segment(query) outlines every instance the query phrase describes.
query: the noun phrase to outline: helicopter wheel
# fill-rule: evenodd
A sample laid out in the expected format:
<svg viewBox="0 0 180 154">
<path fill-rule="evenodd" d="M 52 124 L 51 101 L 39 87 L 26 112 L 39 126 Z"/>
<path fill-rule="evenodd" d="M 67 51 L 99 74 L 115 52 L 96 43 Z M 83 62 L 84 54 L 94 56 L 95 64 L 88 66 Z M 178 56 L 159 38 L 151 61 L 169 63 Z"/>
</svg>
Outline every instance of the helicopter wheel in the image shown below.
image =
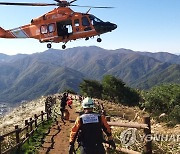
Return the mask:
<svg viewBox="0 0 180 154">
<path fill-rule="evenodd" d="M 65 49 L 66 47 L 66 45 L 62 45 L 62 49 Z"/>
<path fill-rule="evenodd" d="M 101 38 L 97 38 L 97 42 L 101 42 L 103 40 Z"/>
<path fill-rule="evenodd" d="M 85 39 L 86 41 L 89 40 L 89 37 L 86 37 Z"/>
<path fill-rule="evenodd" d="M 48 47 L 50 49 L 52 46 L 49 42 L 47 45 L 47 49 Z"/>
</svg>

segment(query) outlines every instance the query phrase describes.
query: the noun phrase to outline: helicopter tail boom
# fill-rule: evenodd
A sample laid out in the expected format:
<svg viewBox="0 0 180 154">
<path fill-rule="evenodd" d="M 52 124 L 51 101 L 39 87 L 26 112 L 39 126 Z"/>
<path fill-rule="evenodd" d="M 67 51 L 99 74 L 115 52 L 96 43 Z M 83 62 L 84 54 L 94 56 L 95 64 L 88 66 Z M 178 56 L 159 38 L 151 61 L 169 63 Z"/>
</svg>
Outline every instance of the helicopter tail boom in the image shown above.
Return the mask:
<svg viewBox="0 0 180 154">
<path fill-rule="evenodd" d="M 3 38 L 5 36 L 6 32 L 6 30 L 4 30 L 4 29 L 0 27 L 0 38 Z"/>
<path fill-rule="evenodd" d="M 20 27 L 8 30 L 6 30 L 1 27 L 0 28 L 0 38 L 29 38 L 29 35 L 25 32 L 23 28 Z"/>
</svg>

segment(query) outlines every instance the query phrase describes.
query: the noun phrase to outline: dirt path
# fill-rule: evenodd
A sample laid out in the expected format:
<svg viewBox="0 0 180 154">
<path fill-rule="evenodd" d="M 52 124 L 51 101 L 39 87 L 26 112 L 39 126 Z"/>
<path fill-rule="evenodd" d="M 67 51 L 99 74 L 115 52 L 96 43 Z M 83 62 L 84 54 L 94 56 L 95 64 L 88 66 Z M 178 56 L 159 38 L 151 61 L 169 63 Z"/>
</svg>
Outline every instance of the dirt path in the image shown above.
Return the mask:
<svg viewBox="0 0 180 154">
<path fill-rule="evenodd" d="M 58 125 L 54 125 L 51 129 L 51 130 L 48 136 L 46 136 L 44 144 L 42 146 L 39 151 L 40 154 L 68 154 L 69 140 L 70 131 L 74 123 L 76 118 L 78 115 L 75 111 L 74 106 L 73 109 L 68 109 L 70 113 L 70 119 L 68 122 L 66 119 L 65 124 L 63 123 L 60 117 L 58 117 Z M 57 128 L 60 127 L 60 130 Z"/>
</svg>

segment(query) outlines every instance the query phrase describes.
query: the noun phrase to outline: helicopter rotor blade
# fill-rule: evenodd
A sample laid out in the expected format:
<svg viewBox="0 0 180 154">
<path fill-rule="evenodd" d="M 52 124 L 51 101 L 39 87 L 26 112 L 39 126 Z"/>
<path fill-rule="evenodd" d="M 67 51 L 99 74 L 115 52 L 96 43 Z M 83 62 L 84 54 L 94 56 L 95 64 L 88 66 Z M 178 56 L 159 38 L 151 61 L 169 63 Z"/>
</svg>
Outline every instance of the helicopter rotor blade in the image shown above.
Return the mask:
<svg viewBox="0 0 180 154">
<path fill-rule="evenodd" d="M 109 8 L 107 9 L 112 8 L 115 8 L 113 7 L 100 6 L 96 6 L 98 7 L 94 6 L 87 6 L 75 5 L 69 5 L 71 6 L 82 7 L 95 8 L 101 8 L 99 9 L 104 8 L 102 9 L 106 8 L 104 9 Z"/>
<path fill-rule="evenodd" d="M 76 1 L 78 0 L 73 0 L 68 3 L 71 4 L 75 2 Z"/>
<path fill-rule="evenodd" d="M 72 6 L 81 7 L 96 8 L 115 8 L 113 7 L 99 6 L 95 7 L 97 6 L 87 6 L 75 5 L 71 4 L 73 3 L 78 0 L 72 0 L 69 2 L 68 2 L 65 0 L 53 0 L 57 2 L 58 3 L 28 3 L 24 2 L 26 3 L 16 2 L 18 3 L 10 2 L 0 2 L 0 5 L 9 5 L 14 6 L 12 5 L 21 6 L 57 6 L 61 7 Z"/>
<path fill-rule="evenodd" d="M 0 5 L 12 5 L 25 6 L 57 6 L 57 4 L 53 3 L 20 3 L 6 2 L 0 2 Z"/>
</svg>

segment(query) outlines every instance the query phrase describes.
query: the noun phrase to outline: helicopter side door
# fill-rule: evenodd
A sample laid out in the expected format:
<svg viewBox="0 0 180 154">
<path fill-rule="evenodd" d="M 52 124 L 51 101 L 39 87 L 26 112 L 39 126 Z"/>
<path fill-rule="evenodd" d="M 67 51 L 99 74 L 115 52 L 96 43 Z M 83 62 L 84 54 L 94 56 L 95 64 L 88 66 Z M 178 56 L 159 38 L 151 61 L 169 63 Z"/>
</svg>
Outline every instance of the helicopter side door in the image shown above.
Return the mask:
<svg viewBox="0 0 180 154">
<path fill-rule="evenodd" d="M 73 32 L 72 29 L 72 21 L 70 20 L 64 20 L 66 21 L 62 21 L 56 22 L 57 30 L 57 35 L 61 37 L 62 37 L 62 39 L 68 38 Z"/>
</svg>

